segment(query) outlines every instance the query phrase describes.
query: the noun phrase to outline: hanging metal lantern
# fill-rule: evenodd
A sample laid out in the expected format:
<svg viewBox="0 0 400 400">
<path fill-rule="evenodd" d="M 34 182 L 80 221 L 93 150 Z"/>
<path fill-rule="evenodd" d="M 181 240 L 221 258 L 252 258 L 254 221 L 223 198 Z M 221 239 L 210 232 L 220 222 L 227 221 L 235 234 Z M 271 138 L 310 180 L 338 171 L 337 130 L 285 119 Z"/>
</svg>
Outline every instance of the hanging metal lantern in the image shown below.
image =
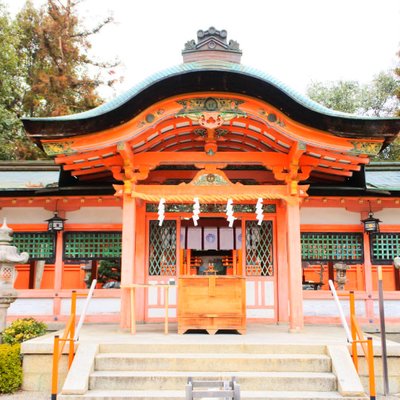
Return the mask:
<svg viewBox="0 0 400 400">
<path fill-rule="evenodd" d="M 379 232 L 379 223 L 383 221 L 373 217 L 373 213 L 371 212 L 370 211 L 368 218 L 365 219 L 361 221 L 364 225 L 364 231 L 369 234 Z"/>
<path fill-rule="evenodd" d="M 48 222 L 48 231 L 54 232 L 59 231 L 63 231 L 64 229 L 64 221 L 66 221 L 67 220 L 58 216 L 57 212 L 55 212 L 54 216 L 46 221 Z"/>
<path fill-rule="evenodd" d="M 360 221 L 364 224 L 364 232 L 369 233 L 367 234 L 379 232 L 379 223 L 383 221 L 376 218 L 374 218 L 374 215 L 371 208 L 371 204 L 368 200 L 369 206 L 369 213 L 368 218 Z"/>
</svg>

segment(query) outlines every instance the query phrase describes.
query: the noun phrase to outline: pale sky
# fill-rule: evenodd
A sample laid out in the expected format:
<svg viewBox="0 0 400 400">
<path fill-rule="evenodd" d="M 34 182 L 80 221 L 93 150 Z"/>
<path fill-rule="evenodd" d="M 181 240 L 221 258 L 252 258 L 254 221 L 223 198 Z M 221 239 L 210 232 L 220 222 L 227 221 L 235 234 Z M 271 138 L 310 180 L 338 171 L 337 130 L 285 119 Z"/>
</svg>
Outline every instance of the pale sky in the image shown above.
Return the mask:
<svg viewBox="0 0 400 400">
<path fill-rule="evenodd" d="M 89 25 L 93 25 L 109 12 L 113 14 L 116 22 L 103 30 L 93 41 L 93 54 L 104 59 L 119 58 L 122 64 L 119 70 L 124 77 L 124 83 L 117 87 L 114 94 L 120 93 L 156 72 L 182 62 L 181 51 L 186 41 L 197 38 L 197 29 L 205 30 L 212 26 L 219 30 L 226 29 L 229 39 L 237 40 L 243 52 L 242 63 L 268 73 L 300 92 L 304 93 L 307 85 L 312 81 L 357 80 L 368 83 L 379 71 L 392 69 L 400 60 L 396 54 L 400 49 L 400 0 L 200 0 L 196 1 L 170 0 L 84 0 L 81 6 L 81 15 Z M 20 8 L 25 0 L 3 0 L 13 13 Z"/>
</svg>

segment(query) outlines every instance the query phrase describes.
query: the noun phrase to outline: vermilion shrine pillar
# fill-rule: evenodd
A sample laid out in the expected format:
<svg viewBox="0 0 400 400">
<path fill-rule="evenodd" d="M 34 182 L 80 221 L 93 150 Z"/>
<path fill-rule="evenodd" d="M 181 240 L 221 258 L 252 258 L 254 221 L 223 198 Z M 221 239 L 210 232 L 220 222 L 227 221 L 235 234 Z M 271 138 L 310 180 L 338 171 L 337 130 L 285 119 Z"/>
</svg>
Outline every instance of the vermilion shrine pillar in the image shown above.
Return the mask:
<svg viewBox="0 0 400 400">
<path fill-rule="evenodd" d="M 278 278 L 278 321 L 283 323 L 289 322 L 288 309 L 289 290 L 288 283 L 288 268 L 287 245 L 287 212 L 286 205 L 282 200 L 277 207 L 277 236 L 276 240 L 277 246 L 277 252 L 278 272 L 277 270 Z"/>
<path fill-rule="evenodd" d="M 300 220 L 300 206 L 298 201 L 293 204 L 287 203 L 287 244 L 288 264 L 289 296 L 289 308 L 290 314 L 289 316 L 290 332 L 298 332 L 302 330 L 304 326 L 303 309 L 302 276 L 301 249 Z"/>
<path fill-rule="evenodd" d="M 146 239 L 146 203 L 140 199 L 136 201 L 136 216 L 135 245 L 136 249 L 135 253 L 134 274 L 134 283 L 139 284 L 146 284 L 146 276 L 147 272 L 145 268 L 146 262 L 146 256 L 145 252 L 147 248 Z M 145 298 L 146 292 L 144 288 L 136 288 L 136 299 L 135 303 L 136 307 L 135 314 L 137 322 L 145 322 Z"/>
<path fill-rule="evenodd" d="M 132 198 L 130 193 L 124 193 L 123 198 L 123 206 L 122 237 L 121 277 L 121 286 L 128 285 L 134 283 L 134 264 L 135 258 L 136 210 L 136 202 L 135 198 Z M 121 328 L 130 328 L 130 294 L 128 289 L 122 289 L 121 298 L 120 324 Z"/>
</svg>

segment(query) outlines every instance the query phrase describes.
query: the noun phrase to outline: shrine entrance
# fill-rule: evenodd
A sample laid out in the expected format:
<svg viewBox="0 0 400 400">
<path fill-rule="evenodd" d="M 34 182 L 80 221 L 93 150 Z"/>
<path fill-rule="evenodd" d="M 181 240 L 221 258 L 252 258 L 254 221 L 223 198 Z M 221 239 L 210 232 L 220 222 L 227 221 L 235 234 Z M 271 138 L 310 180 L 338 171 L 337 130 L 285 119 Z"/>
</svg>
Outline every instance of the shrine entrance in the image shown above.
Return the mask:
<svg viewBox="0 0 400 400">
<path fill-rule="evenodd" d="M 270 212 L 259 225 L 252 212 L 244 212 L 254 210 L 255 204 L 239 204 L 234 207 L 237 216 L 232 227 L 228 226 L 225 214 L 215 212 L 202 214 L 197 226 L 194 226 L 192 219 L 184 214 L 174 219 L 165 219 L 161 226 L 151 213 L 148 214 L 147 229 L 148 229 L 147 270 L 146 283 L 169 283 L 178 281 L 179 277 L 185 276 L 198 277 L 205 276 L 226 277 L 245 276 L 246 315 L 247 321 L 277 322 L 277 271 L 275 233 L 275 204 L 266 204 L 263 209 Z M 145 315 L 145 321 L 159 321 L 163 316 L 165 302 L 163 290 L 149 290 L 146 296 L 147 311 Z M 172 290 L 170 299 L 171 316 L 176 316 L 177 290 Z M 209 210 L 213 207 L 221 209 L 225 205 L 205 205 Z M 167 210 L 183 208 L 172 205 Z"/>
</svg>

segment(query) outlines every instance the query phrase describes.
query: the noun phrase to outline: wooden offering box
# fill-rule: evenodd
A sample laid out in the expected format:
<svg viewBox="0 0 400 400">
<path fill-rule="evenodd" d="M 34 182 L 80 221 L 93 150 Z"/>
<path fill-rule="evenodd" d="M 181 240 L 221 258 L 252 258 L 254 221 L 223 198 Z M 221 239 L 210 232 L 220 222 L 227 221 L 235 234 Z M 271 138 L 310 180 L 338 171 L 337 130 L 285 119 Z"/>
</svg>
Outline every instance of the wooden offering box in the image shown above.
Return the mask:
<svg viewBox="0 0 400 400">
<path fill-rule="evenodd" d="M 181 334 L 190 329 L 206 329 L 208 333 L 213 334 L 220 329 L 229 329 L 236 330 L 243 334 L 246 330 L 246 301 L 245 278 L 237 276 L 220 276 L 211 275 L 207 276 L 183 276 L 178 279 L 178 333 Z"/>
</svg>

